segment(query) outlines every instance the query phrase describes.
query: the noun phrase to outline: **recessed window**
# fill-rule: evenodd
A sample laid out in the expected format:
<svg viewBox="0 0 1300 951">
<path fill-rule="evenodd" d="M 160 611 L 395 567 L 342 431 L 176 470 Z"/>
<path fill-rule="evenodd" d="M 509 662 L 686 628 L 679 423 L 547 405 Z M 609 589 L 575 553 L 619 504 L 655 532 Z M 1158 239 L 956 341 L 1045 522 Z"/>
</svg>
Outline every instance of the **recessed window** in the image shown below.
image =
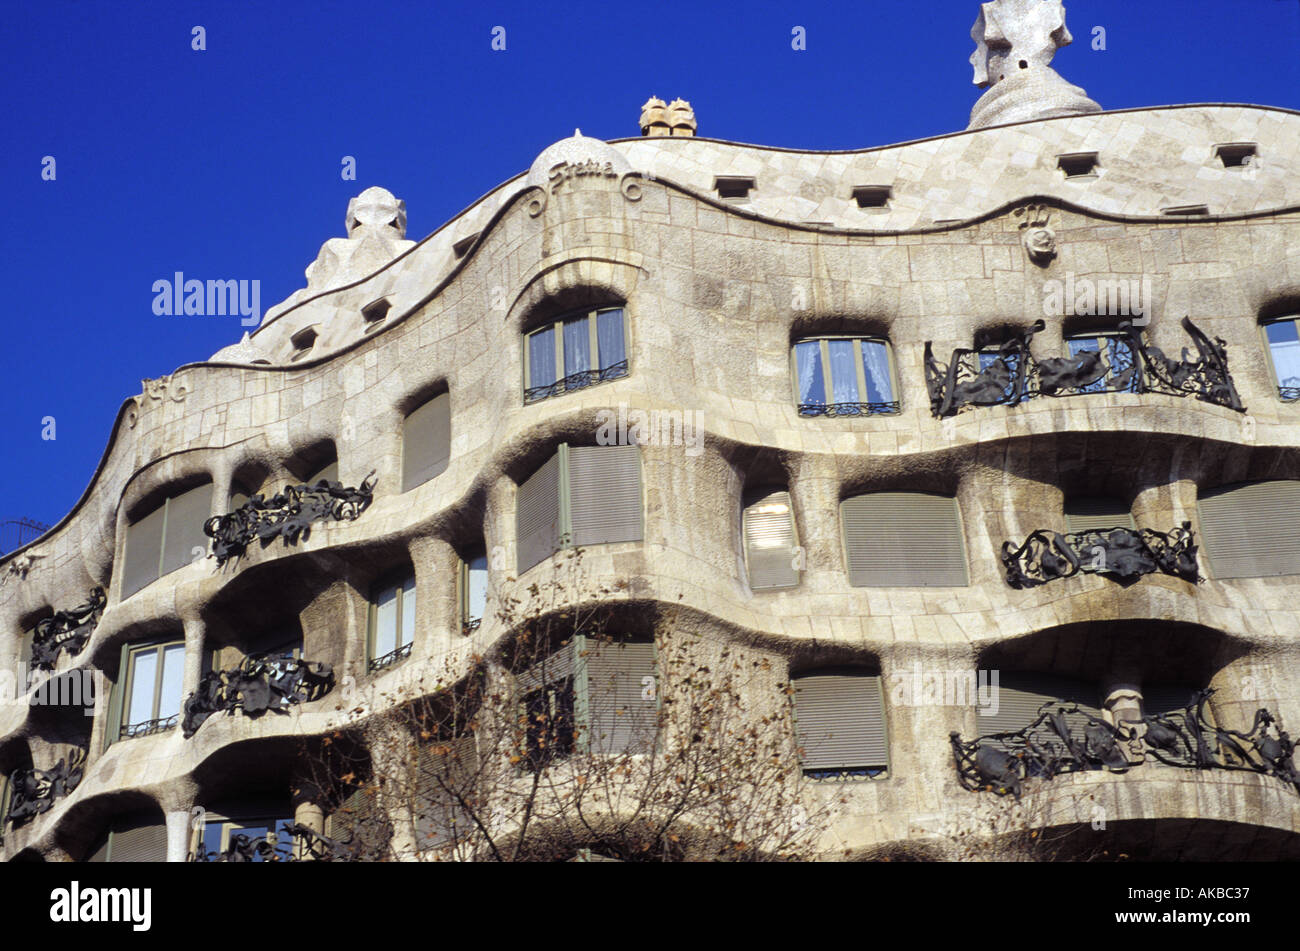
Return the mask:
<svg viewBox="0 0 1300 951">
<path fill-rule="evenodd" d="M 964 586 L 968 583 L 961 524 L 955 498 L 946 496 L 912 492 L 881 492 L 845 499 L 841 504 L 842 531 L 850 584 L 854 586 Z"/>
<path fill-rule="evenodd" d="M 1279 396 L 1283 401 L 1292 402 L 1300 399 L 1300 318 L 1293 315 L 1270 321 L 1262 325 L 1273 373 Z"/>
<path fill-rule="evenodd" d="M 304 358 L 311 352 L 315 345 L 318 335 L 316 325 L 312 325 L 296 332 L 289 338 L 294 350 L 289 359 L 295 362 Z"/>
<path fill-rule="evenodd" d="M 886 185 L 863 185 L 852 188 L 852 196 L 860 209 L 886 209 L 892 196 L 892 186 Z"/>
<path fill-rule="evenodd" d="M 721 199 L 732 202 L 743 202 L 749 200 L 750 192 L 757 186 L 754 177 L 734 176 L 716 176 L 714 182 L 714 189 Z"/>
<path fill-rule="evenodd" d="M 976 720 L 977 733 L 982 736 L 1003 732 L 1016 732 L 1035 723 L 1044 704 L 1077 704 L 1080 711 L 1099 719 L 1104 719 L 1099 703 L 1099 689 L 1097 683 L 1087 680 L 1047 673 L 1002 670 L 998 683 L 996 707 L 980 707 Z M 1073 717 L 1081 728 L 1086 721 Z"/>
<path fill-rule="evenodd" d="M 461 562 L 461 578 L 460 583 L 462 622 L 462 632 L 467 635 L 474 632 L 481 626 L 486 610 L 488 583 L 488 562 L 486 553 L 480 550 Z"/>
<path fill-rule="evenodd" d="M 391 308 L 391 302 L 386 298 L 381 298 L 363 307 L 361 313 L 366 325 L 364 331 L 369 332 L 379 326 L 386 318 Z"/>
<path fill-rule="evenodd" d="M 1129 507 L 1118 499 L 1106 497 L 1074 497 L 1066 500 L 1064 507 L 1067 531 L 1073 533 L 1121 528 L 1135 530 L 1135 524 Z"/>
<path fill-rule="evenodd" d="M 110 724 L 109 741 L 145 736 L 171 729 L 177 724 L 181 712 L 185 653 L 185 645 L 181 639 L 152 645 L 124 647 L 119 676 L 121 689 L 114 693 L 114 706 L 120 704 L 119 719 Z"/>
<path fill-rule="evenodd" d="M 210 516 L 212 486 L 211 482 L 172 495 L 147 514 L 132 521 L 126 531 L 121 597 L 126 598 L 158 578 L 207 555 L 210 541 L 203 531 L 203 525 Z"/>
<path fill-rule="evenodd" d="M 793 347 L 793 361 L 799 414 L 803 416 L 858 416 L 899 412 L 890 350 L 887 341 L 877 338 L 827 337 L 801 340 Z"/>
<path fill-rule="evenodd" d="M 338 482 L 339 478 L 339 471 L 337 459 L 333 459 L 324 465 L 318 468 L 311 473 L 306 480 L 306 485 L 313 486 L 323 481 L 332 482 Z"/>
<path fill-rule="evenodd" d="M 429 400 L 407 415 L 403 424 L 402 443 L 402 492 L 407 491 L 432 479 L 447 469 L 450 453 L 450 405 L 449 394 L 443 393 Z"/>
<path fill-rule="evenodd" d="M 368 671 L 384 670 L 409 656 L 412 648 L 416 618 L 416 601 L 415 578 L 411 573 L 399 580 L 380 586 L 372 596 L 369 614 L 369 654 Z"/>
<path fill-rule="evenodd" d="M 570 391 L 627 376 L 626 317 L 623 308 L 607 308 L 567 316 L 533 331 L 524 336 L 525 403 L 531 403 Z"/>
<path fill-rule="evenodd" d="M 478 238 L 480 233 L 476 232 L 457 241 L 453 245 L 453 254 L 458 259 L 463 257 L 473 245 Z"/>
<path fill-rule="evenodd" d="M 761 489 L 746 494 L 742 523 L 745 546 L 745 558 L 750 588 L 756 590 L 791 587 L 797 585 L 799 578 L 795 563 L 797 546 L 792 507 L 789 492 L 784 490 Z"/>
<path fill-rule="evenodd" d="M 517 570 L 521 574 L 563 548 L 643 540 L 643 510 L 639 448 L 635 445 L 624 446 L 572 447 L 562 443 L 557 452 L 518 488 L 516 526 Z"/>
<path fill-rule="evenodd" d="M 884 777 L 888 769 L 888 747 L 881 680 L 879 675 L 855 672 L 819 672 L 793 677 L 796 734 L 803 774 L 816 779 Z"/>
<path fill-rule="evenodd" d="M 112 821 L 106 834 L 101 838 L 99 846 L 85 861 L 94 863 L 145 862 L 165 862 L 167 858 L 167 829 L 162 813 L 156 812 L 121 816 Z"/>
<path fill-rule="evenodd" d="M 1065 340 L 1071 357 L 1077 357 L 1085 353 L 1098 353 L 1098 357 L 1093 359 L 1101 363 L 1095 368 L 1102 373 L 1097 379 L 1078 388 L 1079 393 L 1114 392 L 1138 392 L 1140 380 L 1138 373 L 1138 357 L 1129 338 L 1122 334 L 1091 334 L 1071 336 Z"/>
<path fill-rule="evenodd" d="M 191 855 L 194 860 L 202 862 L 215 861 L 287 861 L 294 857 L 294 840 L 289 831 L 295 823 L 290 810 L 286 808 L 275 815 L 258 815 L 256 811 L 239 811 L 239 818 L 227 818 L 218 813 L 207 812 L 204 826 L 195 832 L 195 840 L 192 844 Z"/>
<path fill-rule="evenodd" d="M 1300 574 L 1300 481 L 1279 480 L 1237 484 L 1201 493 L 1198 500 L 1200 539 L 1214 578 L 1221 579 L 1268 577 Z"/>
<path fill-rule="evenodd" d="M 1170 216 L 1205 216 L 1209 214 L 1208 206 L 1204 204 L 1195 204 L 1193 205 L 1174 206 L 1162 208 L 1160 213 Z"/>
<path fill-rule="evenodd" d="M 1058 167 L 1064 174 L 1067 179 L 1082 178 L 1096 178 L 1098 170 L 1098 152 L 1079 152 L 1058 155 Z"/>
<path fill-rule="evenodd" d="M 1214 155 L 1219 158 L 1224 168 L 1242 168 L 1254 164 L 1258 151 L 1257 143 L 1251 142 L 1240 142 L 1219 144 L 1214 147 Z"/>
</svg>

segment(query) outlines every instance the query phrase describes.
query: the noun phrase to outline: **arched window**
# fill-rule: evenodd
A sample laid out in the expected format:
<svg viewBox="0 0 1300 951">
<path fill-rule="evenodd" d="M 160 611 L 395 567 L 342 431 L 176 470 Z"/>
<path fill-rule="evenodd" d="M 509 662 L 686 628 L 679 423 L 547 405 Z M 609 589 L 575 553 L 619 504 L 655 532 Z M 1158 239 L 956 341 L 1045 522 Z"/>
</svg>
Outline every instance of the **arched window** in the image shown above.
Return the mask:
<svg viewBox="0 0 1300 951">
<path fill-rule="evenodd" d="M 524 403 L 531 403 L 577 389 L 625 376 L 629 373 L 626 314 L 621 306 L 567 314 L 524 335 Z"/>
<path fill-rule="evenodd" d="M 889 345 L 883 338 L 815 337 L 796 341 L 791 354 L 799 414 L 805 416 L 857 416 L 899 412 L 898 392 Z"/>
</svg>

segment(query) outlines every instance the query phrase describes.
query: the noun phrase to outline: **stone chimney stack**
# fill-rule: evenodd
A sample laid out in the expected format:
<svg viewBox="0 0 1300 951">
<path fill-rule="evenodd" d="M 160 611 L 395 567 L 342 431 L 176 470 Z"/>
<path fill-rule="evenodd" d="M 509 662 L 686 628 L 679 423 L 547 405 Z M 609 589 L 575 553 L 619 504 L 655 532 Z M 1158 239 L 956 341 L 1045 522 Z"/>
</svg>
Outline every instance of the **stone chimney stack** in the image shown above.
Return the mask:
<svg viewBox="0 0 1300 951">
<path fill-rule="evenodd" d="M 697 124 L 693 110 L 688 102 L 679 98 L 668 104 L 653 95 L 643 106 L 640 119 L 640 127 L 642 136 L 692 136 L 696 134 Z"/>
</svg>

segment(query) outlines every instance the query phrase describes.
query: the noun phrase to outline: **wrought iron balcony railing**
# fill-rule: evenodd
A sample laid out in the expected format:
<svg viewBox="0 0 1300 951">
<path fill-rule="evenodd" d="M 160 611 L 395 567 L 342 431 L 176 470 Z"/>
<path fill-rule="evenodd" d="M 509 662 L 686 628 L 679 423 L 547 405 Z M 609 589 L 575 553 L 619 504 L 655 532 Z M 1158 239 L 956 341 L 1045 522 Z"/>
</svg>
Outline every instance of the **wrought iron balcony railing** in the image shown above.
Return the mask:
<svg viewBox="0 0 1300 951">
<path fill-rule="evenodd" d="M 1197 564 L 1197 549 L 1189 521 L 1165 534 L 1148 529 L 1137 530 L 1126 528 L 1097 529 L 1065 534 L 1042 530 L 1033 532 L 1019 548 L 1009 540 L 1002 545 L 1001 558 L 1006 570 L 1006 583 L 1015 588 L 1030 588 L 1080 573 L 1094 573 L 1109 576 L 1123 583 L 1129 583 L 1146 574 L 1161 572 L 1195 583 L 1201 581 Z"/>
<path fill-rule="evenodd" d="M 1278 778 L 1300 791 L 1300 775 L 1294 761 L 1295 745 L 1266 708 L 1257 710 L 1250 730 L 1244 733 L 1217 727 L 1207 721 L 1205 707 L 1214 690 L 1208 688 L 1198 691 L 1187 708 L 1114 725 L 1061 700 L 1043 703 L 1035 720 L 1019 731 L 991 734 L 964 742 L 957 731 L 949 734 L 959 781 L 964 789 L 1021 797 L 1025 779 L 1052 780 L 1055 776 L 1078 771 L 1108 769 L 1121 772 L 1142 765 L 1148 757 L 1165 765 L 1191 769 L 1219 769 L 1256 772 Z"/>
<path fill-rule="evenodd" d="M 1118 325 L 1119 335 L 1107 338 L 1112 344 L 1103 350 L 1086 350 L 1069 357 L 1036 359 L 1029 350 L 1033 335 L 1046 328 L 1041 318 L 1029 330 L 994 349 L 956 349 L 946 367 L 935 360 L 929 340 L 924 351 L 926 381 L 935 418 L 952 417 L 968 407 L 1018 404 L 1040 396 L 1058 397 L 1111 392 L 1156 393 L 1188 397 L 1245 412 L 1229 373 L 1225 341 L 1211 340 L 1186 317 L 1181 322 L 1200 354 L 1193 359 L 1184 347 L 1181 360 L 1170 359 L 1159 348 L 1147 342 L 1143 331 L 1124 321 Z"/>
<path fill-rule="evenodd" d="M 1279 385 L 1278 388 L 1280 399 L 1285 402 L 1293 402 L 1300 401 L 1300 386 L 1291 386 Z"/>
<path fill-rule="evenodd" d="M 884 402 L 817 404 L 798 404 L 799 415 L 807 417 L 852 417 L 872 415 L 897 414 L 900 410 L 900 404 L 897 400 Z"/>
<path fill-rule="evenodd" d="M 203 530 L 213 541 L 213 555 L 219 566 L 244 554 L 250 544 L 259 539 L 264 548 L 279 536 L 288 545 L 296 544 L 299 538 L 309 537 L 312 523 L 329 518 L 339 521 L 354 520 L 371 504 L 375 483 L 373 470 L 358 488 L 348 488 L 337 482 L 323 479 L 311 485 L 303 484 L 289 486 L 269 499 L 257 494 L 233 512 L 207 519 Z"/>
<path fill-rule="evenodd" d="M 626 359 L 601 369 L 577 372 L 548 385 L 532 387 L 525 390 L 524 399 L 525 404 L 536 402 L 559 394 L 627 376 L 630 365 Z"/>
<path fill-rule="evenodd" d="M 56 801 L 76 789 L 82 779 L 86 754 L 84 749 L 76 748 L 67 758 L 61 758 L 50 771 L 32 768 L 15 770 L 9 776 L 10 796 L 5 820 L 17 824 L 48 811 Z"/>
<path fill-rule="evenodd" d="M 31 655 L 31 664 L 38 669 L 48 671 L 54 670 L 60 650 L 66 650 L 71 657 L 79 654 L 96 627 L 105 607 L 106 599 L 103 588 L 97 587 L 91 590 L 87 602 L 70 609 L 60 611 L 38 623 L 34 631 Z"/>
<path fill-rule="evenodd" d="M 206 851 L 200 848 L 198 852 L 191 852 L 186 858 L 191 862 L 294 862 L 311 861 L 344 862 L 357 860 L 359 849 L 355 844 L 327 837 L 300 823 L 296 823 L 286 829 L 288 836 L 270 835 L 255 837 L 237 833 L 231 836 L 228 848 L 223 851 Z"/>
<path fill-rule="evenodd" d="M 183 709 L 182 731 L 185 738 L 190 738 L 211 715 L 222 712 L 232 715 L 238 710 L 248 717 L 256 718 L 267 712 L 286 713 L 290 706 L 319 699 L 329 693 L 335 682 L 332 666 L 326 663 L 316 663 L 285 655 L 277 656 L 262 654 L 245 658 L 238 668 L 232 670 L 212 671 L 204 675 L 196 691 L 186 699 Z"/>
<path fill-rule="evenodd" d="M 129 739 L 147 736 L 167 731 L 174 728 L 180 718 L 180 714 L 173 714 L 169 716 L 143 721 L 133 724 L 124 724 L 119 731 L 119 739 Z"/>
<path fill-rule="evenodd" d="M 368 672 L 374 672 L 385 669 L 410 656 L 413 645 L 413 641 L 397 648 L 390 652 L 370 660 L 368 664 Z"/>
</svg>

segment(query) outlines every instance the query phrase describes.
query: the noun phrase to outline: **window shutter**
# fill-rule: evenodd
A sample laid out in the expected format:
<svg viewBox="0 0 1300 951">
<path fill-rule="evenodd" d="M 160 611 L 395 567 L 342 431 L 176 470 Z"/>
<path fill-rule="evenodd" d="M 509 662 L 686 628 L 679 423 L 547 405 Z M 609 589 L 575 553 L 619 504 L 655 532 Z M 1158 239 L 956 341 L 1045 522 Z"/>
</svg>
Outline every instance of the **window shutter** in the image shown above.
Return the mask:
<svg viewBox="0 0 1300 951">
<path fill-rule="evenodd" d="M 574 674 L 574 640 L 570 642 L 516 676 L 516 684 L 520 694 L 530 693 L 545 685 L 566 679 Z"/>
<path fill-rule="evenodd" d="M 108 852 L 111 835 L 106 834 L 98 846 L 92 854 L 85 859 L 86 862 L 95 863 L 106 863 L 108 860 Z"/>
<path fill-rule="evenodd" d="M 120 738 L 126 682 L 129 674 L 130 652 L 130 644 L 123 644 L 120 649 L 118 672 L 117 677 L 111 688 L 104 733 L 104 750 Z"/>
<path fill-rule="evenodd" d="M 194 557 L 194 549 L 199 548 L 206 554 L 210 542 L 203 530 L 204 523 L 211 514 L 212 483 L 207 483 L 170 499 L 167 504 L 166 531 L 163 547 L 163 558 L 161 571 L 163 575 L 191 563 Z"/>
<path fill-rule="evenodd" d="M 810 675 L 794 679 L 797 742 L 803 751 L 802 763 L 804 770 L 886 768 L 888 760 L 881 680 L 878 675 Z"/>
<path fill-rule="evenodd" d="M 1102 717 L 1095 684 L 1050 674 L 1003 671 L 1000 676 L 996 691 L 997 703 L 997 714 L 986 715 L 981 707 L 976 716 L 976 728 L 978 735 L 1018 731 L 1034 723 L 1042 704 L 1049 701 L 1061 701 L 1078 704 L 1080 709 L 1098 718 Z M 1082 726 L 1082 721 L 1075 723 L 1076 718 L 1066 718 L 1072 728 Z"/>
<path fill-rule="evenodd" d="M 1131 510 L 1117 499 L 1101 497 L 1085 497 L 1066 500 L 1064 507 L 1067 531 L 1071 533 L 1118 528 L 1136 529 Z"/>
<path fill-rule="evenodd" d="M 777 491 L 756 497 L 745 509 L 742 517 L 750 588 L 754 590 L 789 587 L 797 585 L 798 575 L 793 564 L 793 551 L 795 538 L 791 500 L 788 491 Z"/>
<path fill-rule="evenodd" d="M 472 799 L 479 764 L 474 736 L 470 735 L 446 741 L 434 740 L 418 749 L 418 786 L 415 823 L 417 847 L 422 849 L 444 847 L 453 843 L 466 834 L 473 823 L 471 815 L 456 799 L 456 794 Z"/>
<path fill-rule="evenodd" d="M 1198 501 L 1201 537 L 1214 577 L 1220 579 L 1259 577 L 1300 574 L 1300 481 L 1268 481 L 1236 485 L 1202 494 Z"/>
<path fill-rule="evenodd" d="M 841 506 L 842 526 L 850 583 L 854 586 L 963 586 L 968 584 L 961 526 L 955 499 L 947 496 L 907 492 L 883 492 L 846 499 Z"/>
<path fill-rule="evenodd" d="M 1153 685 L 1144 685 L 1141 692 L 1143 713 L 1147 715 L 1165 714 L 1185 710 L 1193 701 L 1196 690 L 1190 686 L 1180 685 L 1155 684 Z"/>
<path fill-rule="evenodd" d="M 521 574 L 559 550 L 561 541 L 559 492 L 560 476 L 560 460 L 558 454 L 547 461 L 535 474 L 519 487 L 517 498 L 516 536 L 518 573 Z"/>
<path fill-rule="evenodd" d="M 365 860 L 376 861 L 386 849 L 392 833 L 391 825 L 381 807 L 377 784 L 372 782 L 355 790 L 347 796 L 326 820 L 325 836 L 358 846 L 360 857 Z"/>
<path fill-rule="evenodd" d="M 444 393 L 426 402 L 407 416 L 403 426 L 402 491 L 407 491 L 437 476 L 448 467 L 450 452 L 450 394 Z"/>
<path fill-rule="evenodd" d="M 656 686 L 651 698 L 644 698 L 643 678 L 656 676 L 654 643 L 609 643 L 587 640 L 585 662 L 587 677 L 587 702 L 590 750 L 595 753 L 644 752 L 653 748 L 656 730 L 658 706 Z"/>
<path fill-rule="evenodd" d="M 167 833 L 165 823 L 152 819 L 127 820 L 110 834 L 107 850 L 108 856 L 107 860 L 113 863 L 130 862 L 165 862 L 167 858 Z"/>
<path fill-rule="evenodd" d="M 621 446 L 573 447 L 568 450 L 568 475 L 573 545 L 580 546 L 641 540 L 643 536 L 642 519 L 642 498 L 639 448 L 635 445 Z"/>
<path fill-rule="evenodd" d="M 127 598 L 159 577 L 159 564 L 163 538 L 163 528 L 165 516 L 165 504 L 127 527 L 121 593 L 121 598 Z"/>
</svg>

